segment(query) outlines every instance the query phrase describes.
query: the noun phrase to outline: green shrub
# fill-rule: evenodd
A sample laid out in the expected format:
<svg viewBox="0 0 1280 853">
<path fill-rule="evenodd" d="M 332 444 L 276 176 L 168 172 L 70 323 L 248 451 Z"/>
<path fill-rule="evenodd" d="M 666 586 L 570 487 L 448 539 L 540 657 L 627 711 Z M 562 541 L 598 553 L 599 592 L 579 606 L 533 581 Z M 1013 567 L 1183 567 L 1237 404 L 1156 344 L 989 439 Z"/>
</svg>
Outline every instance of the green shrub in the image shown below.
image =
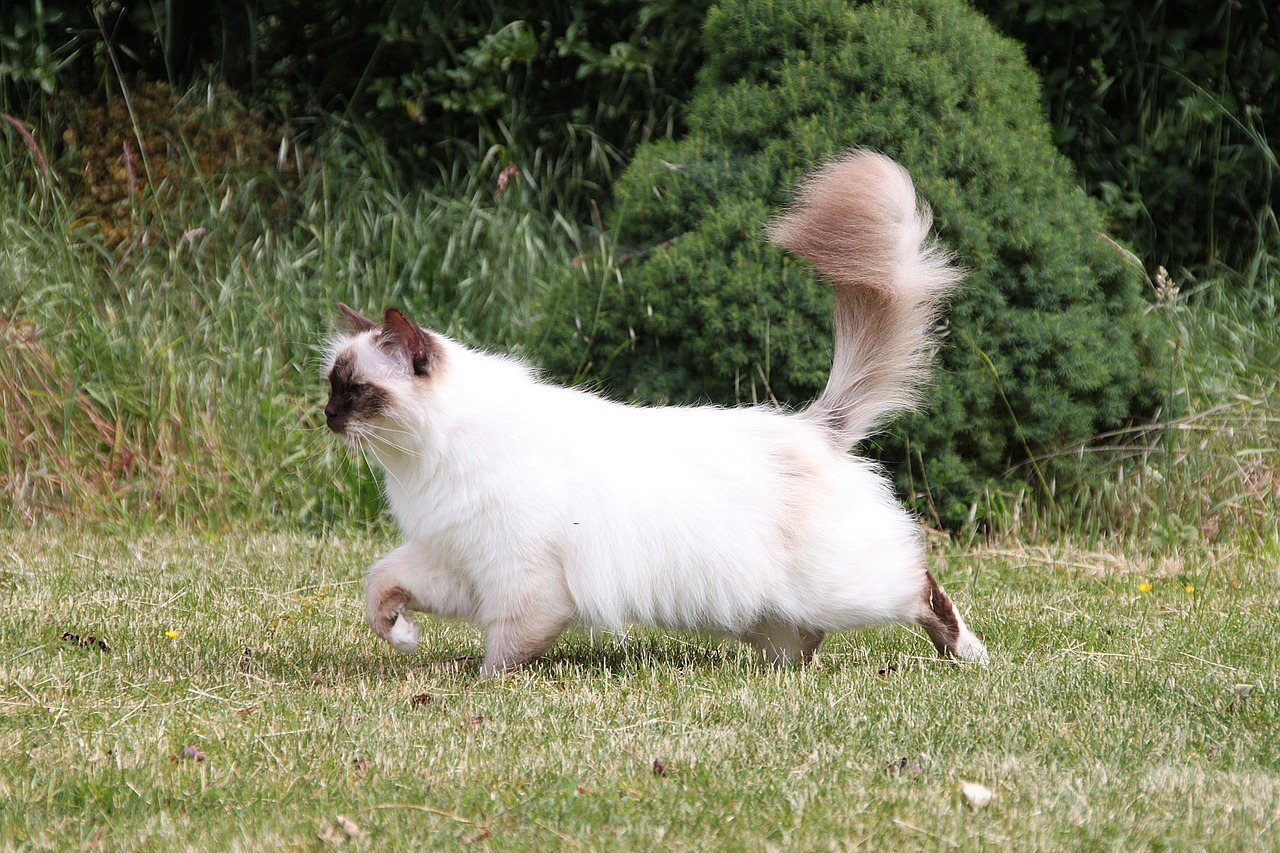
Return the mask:
<svg viewBox="0 0 1280 853">
<path fill-rule="evenodd" d="M 1056 469 L 1030 460 L 1150 413 L 1160 400 L 1152 322 L 1144 311 L 1140 277 L 1119 247 L 1104 236 L 1098 208 L 1076 187 L 1041 118 L 1036 78 L 1017 48 L 958 0 L 860 4 L 833 0 L 728 0 L 710 12 L 703 31 L 708 60 L 684 119 L 690 131 L 682 140 L 645 145 L 616 184 L 612 222 L 617 246 L 584 262 L 549 296 L 544 324 L 533 346 L 540 361 L 558 376 L 597 384 L 616 397 L 648 401 L 736 403 L 770 399 L 799 405 L 820 391 L 830 366 L 830 292 L 805 265 L 765 242 L 761 228 L 811 166 L 854 145 L 881 150 L 903 163 L 934 210 L 937 232 L 971 274 L 951 307 L 939 374 L 927 412 L 906 417 L 874 449 L 931 519 L 958 524 L 1010 471 L 1049 488 Z"/>
</svg>

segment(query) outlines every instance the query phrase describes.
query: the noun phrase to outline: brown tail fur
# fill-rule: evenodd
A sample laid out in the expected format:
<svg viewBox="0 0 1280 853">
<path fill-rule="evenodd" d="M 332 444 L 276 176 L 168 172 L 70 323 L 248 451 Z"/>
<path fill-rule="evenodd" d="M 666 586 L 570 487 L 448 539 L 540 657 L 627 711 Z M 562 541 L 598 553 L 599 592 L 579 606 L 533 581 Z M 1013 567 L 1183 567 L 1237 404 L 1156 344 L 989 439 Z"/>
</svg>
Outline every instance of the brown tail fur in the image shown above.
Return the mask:
<svg viewBox="0 0 1280 853">
<path fill-rule="evenodd" d="M 915 405 L 935 348 L 933 330 L 944 299 L 963 276 L 949 261 L 949 256 L 928 238 L 932 219 L 927 206 L 918 206 L 913 183 L 904 169 L 882 154 L 855 150 L 821 168 L 800 188 L 792 208 L 771 226 L 769 236 L 774 242 L 811 262 L 835 287 L 834 362 L 826 389 L 801 416 L 820 421 L 847 448 L 871 434 L 891 413 Z"/>
</svg>

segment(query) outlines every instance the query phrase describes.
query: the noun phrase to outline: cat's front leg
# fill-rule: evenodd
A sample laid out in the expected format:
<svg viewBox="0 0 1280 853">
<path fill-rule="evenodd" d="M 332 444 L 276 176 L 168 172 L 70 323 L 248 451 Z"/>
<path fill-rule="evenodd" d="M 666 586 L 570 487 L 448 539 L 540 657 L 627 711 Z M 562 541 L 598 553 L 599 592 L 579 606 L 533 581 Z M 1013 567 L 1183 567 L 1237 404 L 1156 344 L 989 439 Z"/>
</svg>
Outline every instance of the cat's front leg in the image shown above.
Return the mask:
<svg viewBox="0 0 1280 853">
<path fill-rule="evenodd" d="M 480 670 L 481 677 L 492 677 L 525 664 L 542 655 L 568 627 L 570 619 L 567 614 L 552 612 L 507 619 L 493 623 L 485 627 L 485 654 Z"/>
<path fill-rule="evenodd" d="M 522 574 L 505 573 L 512 580 L 495 599 L 497 606 L 484 621 L 485 653 L 480 671 L 481 677 L 492 677 L 525 664 L 546 652 L 572 621 L 575 610 L 562 570 L 556 562 L 550 560 L 541 566 L 527 567 Z"/>
<path fill-rule="evenodd" d="M 420 627 L 406 611 L 428 609 L 424 603 L 415 598 L 411 590 L 420 586 L 421 565 L 410 545 L 405 545 L 394 550 L 372 565 L 366 573 L 365 593 L 367 622 L 375 633 L 399 652 L 411 653 L 417 650 Z"/>
</svg>

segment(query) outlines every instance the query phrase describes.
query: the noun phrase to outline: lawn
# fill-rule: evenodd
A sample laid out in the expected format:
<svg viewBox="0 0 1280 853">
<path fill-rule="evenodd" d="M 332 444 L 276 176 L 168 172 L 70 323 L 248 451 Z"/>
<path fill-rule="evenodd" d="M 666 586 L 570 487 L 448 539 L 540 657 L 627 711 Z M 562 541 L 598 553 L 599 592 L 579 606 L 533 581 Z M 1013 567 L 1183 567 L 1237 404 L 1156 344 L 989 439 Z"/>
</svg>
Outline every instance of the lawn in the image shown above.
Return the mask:
<svg viewBox="0 0 1280 853">
<path fill-rule="evenodd" d="M 361 572 L 392 543 L 374 475 L 324 430 L 321 350 L 339 300 L 371 312 L 395 303 L 438 331 L 550 367 L 545 319 L 559 297 L 576 301 L 574 331 L 591 339 L 614 312 L 605 296 L 639 286 L 639 268 L 692 230 L 656 226 L 665 179 L 710 188 L 753 156 L 739 145 L 670 161 L 713 105 L 710 86 L 675 120 L 707 50 L 693 46 L 699 4 L 656 3 L 597 60 L 582 19 L 537 47 L 584 60 L 583 92 L 613 80 L 594 123 L 539 124 L 567 105 L 537 101 L 526 59 L 508 63 L 497 35 L 528 36 L 511 23 L 470 48 L 450 29 L 448 66 L 420 61 L 431 41 L 393 21 L 360 28 L 387 60 L 418 70 L 396 81 L 342 50 L 325 76 L 377 95 L 378 113 L 301 88 L 235 90 L 199 78 L 185 91 L 123 72 L 120 60 L 163 61 L 171 78 L 187 38 L 159 40 L 183 4 L 44 4 L 0 18 L 0 140 L 0 518 L 0 851 L 361 849 L 628 850 L 1171 849 L 1280 850 L 1280 227 L 1272 204 L 1280 164 L 1248 89 L 1266 90 L 1266 66 L 1233 76 L 1193 38 L 1161 74 L 1107 71 L 1120 102 L 1146 105 L 1127 123 L 1092 123 L 1134 144 L 1092 160 L 1116 249 L 1143 272 L 1167 348 L 1143 367 L 1163 390 L 1141 411 L 1106 416 L 1089 442 L 1034 442 L 1010 405 L 1018 445 L 946 540 L 934 537 L 933 569 L 992 652 L 988 669 L 937 658 L 921 631 L 888 629 L 831 637 L 813 667 L 775 672 L 734 641 L 638 629 L 623 637 L 572 632 L 527 670 L 480 682 L 476 628 L 425 620 L 421 652 L 399 656 L 364 626 Z M 864 125 L 870 141 L 910 110 L 946 108 L 936 158 L 958 157 L 955 177 L 931 184 L 939 213 L 1026 165 L 973 159 L 989 145 L 953 132 L 977 97 L 954 99 L 977 56 L 926 106 L 916 85 L 884 89 L 893 114 Z M 509 122 L 410 147 L 399 122 L 423 108 L 394 94 L 434 66 L 470 104 L 500 92 Z M 987 225 L 950 228 L 962 257 L 1011 265 L 1010 307 L 1059 302 L 1035 265 L 1039 237 L 995 252 L 994 233 L 1021 221 L 999 205 Z M 1112 387 L 1079 345 L 1051 353 L 1029 324 L 1027 353 L 977 350 L 1003 400 L 1009 357 L 1041 359 L 1021 380 L 1041 382 L 1059 357 L 1090 400 Z M 654 234 L 635 239 L 611 182 L 645 157 L 660 178 L 637 195 Z M 729 124 L 777 124 L 793 105 L 779 76 L 778 99 L 735 89 Z M 108 28 L 97 7 L 136 6 L 154 11 L 151 48 L 131 47 L 142 21 Z M 761 233 L 764 198 L 726 205 L 724 235 Z M 780 328 L 765 323 L 761 377 L 769 388 L 790 358 Z M 1177 35 L 1179 27 L 1108 13 L 1098 32 Z M 806 112 L 801 136 L 754 139 L 765 153 L 829 129 Z M 1077 74 L 1064 65 L 1045 77 L 1069 113 Z M 1185 247 L 1184 260 L 1140 253 L 1151 232 Z M 1203 35 L 1232 45 L 1241 13 L 1206 22 Z M 1070 401 L 1050 382 L 1029 398 L 1037 416 Z M 689 331 L 718 347 L 716 312 L 700 312 Z M 893 73 L 842 99 L 870 99 L 905 67 L 885 53 Z M 723 285 L 759 287 L 737 253 Z M 911 124 L 893 148 L 930 145 L 927 126 Z M 428 111 L 414 127 L 435 134 L 459 126 Z M 680 49 L 647 61 L 632 49 L 648 40 Z M 940 54 L 913 70 L 924 81 L 953 61 Z M 915 453 L 935 480 L 955 464 Z M 623 5 L 604 3 L 602 15 L 627 29 Z M 1010 205 L 1042 190 L 1035 181 L 1007 195 Z M 942 522 L 923 478 L 925 519 Z M 961 314 L 948 341 L 981 324 Z M 965 423 L 975 453 L 991 437 Z M 1186 182 L 1219 201 L 1202 210 Z M 730 46 L 774 61 L 765 44 Z M 618 74 L 653 87 L 629 94 Z M 629 400 L 629 383 L 597 383 Z M 1057 30 L 1028 18 L 1038 37 Z"/>
<path fill-rule="evenodd" d="M 939 546 L 935 558 L 941 578 L 993 653 L 989 669 L 937 659 L 921 633 L 898 629 L 835 636 L 810 669 L 773 672 L 731 641 L 642 631 L 623 638 L 573 633 L 528 670 L 489 682 L 476 678 L 480 636 L 471 627 L 427 621 L 423 652 L 401 657 L 372 636 L 363 623 L 360 572 L 389 542 L 373 534 L 84 533 L 47 529 L 0 531 L 0 847 L 7 849 L 197 849 L 434 848 L 608 850 L 1006 848 L 1032 849 L 1280 849 L 1280 617 L 1276 553 L 1219 546 L 1157 556 L 1138 548 Z M 958 791 L 963 782 L 979 782 L 995 795 L 977 809 Z"/>
</svg>

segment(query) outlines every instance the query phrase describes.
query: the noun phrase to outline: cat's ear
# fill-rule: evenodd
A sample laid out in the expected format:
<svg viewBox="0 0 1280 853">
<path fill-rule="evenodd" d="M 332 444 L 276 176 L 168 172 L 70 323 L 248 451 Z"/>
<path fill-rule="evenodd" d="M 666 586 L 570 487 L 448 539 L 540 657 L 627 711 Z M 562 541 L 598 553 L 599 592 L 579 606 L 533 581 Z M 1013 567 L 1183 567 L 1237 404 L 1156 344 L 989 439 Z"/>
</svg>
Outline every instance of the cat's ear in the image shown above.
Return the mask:
<svg viewBox="0 0 1280 853">
<path fill-rule="evenodd" d="M 377 324 L 355 311 L 345 304 L 338 302 L 338 328 L 348 334 L 357 334 L 375 329 Z"/>
<path fill-rule="evenodd" d="M 429 375 L 434 368 L 440 352 L 440 344 L 432 334 L 420 328 L 395 307 L 388 307 L 385 312 L 383 327 L 383 339 L 392 346 L 398 348 L 407 355 L 412 365 L 415 375 L 422 376 Z"/>
</svg>

